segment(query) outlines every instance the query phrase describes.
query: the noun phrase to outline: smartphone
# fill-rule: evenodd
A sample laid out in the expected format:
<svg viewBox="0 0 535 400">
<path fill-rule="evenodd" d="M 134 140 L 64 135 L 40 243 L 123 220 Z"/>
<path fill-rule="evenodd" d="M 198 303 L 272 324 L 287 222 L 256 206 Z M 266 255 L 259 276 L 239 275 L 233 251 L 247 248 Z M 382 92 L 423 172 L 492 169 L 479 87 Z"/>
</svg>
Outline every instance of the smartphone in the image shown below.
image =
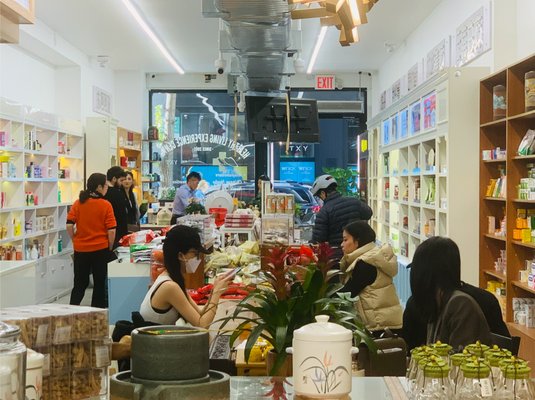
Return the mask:
<svg viewBox="0 0 535 400">
<path fill-rule="evenodd" d="M 240 270 L 241 272 L 242 267 L 240 266 L 237 267 L 230 271 L 225 274 L 225 277 L 230 277 L 230 276 L 234 277 Z"/>
</svg>

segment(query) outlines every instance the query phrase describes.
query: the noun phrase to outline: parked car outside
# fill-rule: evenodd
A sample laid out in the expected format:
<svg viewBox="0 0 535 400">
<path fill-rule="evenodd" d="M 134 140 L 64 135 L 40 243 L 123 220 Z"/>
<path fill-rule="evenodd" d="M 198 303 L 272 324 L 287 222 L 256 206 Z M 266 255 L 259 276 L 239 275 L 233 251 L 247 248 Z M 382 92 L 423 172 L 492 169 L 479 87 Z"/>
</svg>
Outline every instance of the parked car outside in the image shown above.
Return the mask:
<svg viewBox="0 0 535 400">
<path fill-rule="evenodd" d="M 319 211 L 320 207 L 308 187 L 295 182 L 279 181 L 273 181 L 273 191 L 277 193 L 293 194 L 295 203 L 299 209 L 295 221 L 297 225 L 313 225 L 315 221 L 315 214 Z M 226 188 L 216 187 L 210 188 L 206 193 L 207 196 L 213 191 L 222 189 L 228 191 L 232 197 L 244 202 L 249 206 L 255 198 L 255 182 L 251 181 L 244 181 L 244 182 L 232 184 Z"/>
</svg>

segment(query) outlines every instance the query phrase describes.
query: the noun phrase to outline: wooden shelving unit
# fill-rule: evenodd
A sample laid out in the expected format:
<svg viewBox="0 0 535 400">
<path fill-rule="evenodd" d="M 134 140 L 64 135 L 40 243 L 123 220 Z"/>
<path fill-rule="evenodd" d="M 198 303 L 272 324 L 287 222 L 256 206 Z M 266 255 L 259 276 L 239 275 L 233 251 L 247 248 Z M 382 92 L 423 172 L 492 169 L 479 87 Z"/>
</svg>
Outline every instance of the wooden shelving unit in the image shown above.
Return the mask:
<svg viewBox="0 0 535 400">
<path fill-rule="evenodd" d="M 135 184 L 135 188 L 134 190 L 137 196 L 138 202 L 141 202 L 142 196 L 142 134 L 140 133 L 131 131 L 121 127 L 117 127 L 117 158 L 119 165 L 126 170 L 131 171 L 134 177 Z"/>
<path fill-rule="evenodd" d="M 522 209 L 535 209 L 535 201 L 519 199 L 517 187 L 521 178 L 527 177 L 527 164 L 535 161 L 535 155 L 519 156 L 517 152 L 519 145 L 527 130 L 535 128 L 535 111 L 525 112 L 524 99 L 524 73 L 535 69 L 535 55 L 481 80 L 480 85 L 480 238 L 480 286 L 486 288 L 488 281 L 497 279 L 506 283 L 506 310 L 505 317 L 512 334 L 522 337 L 519 356 L 535 363 L 535 328 L 529 328 L 513 323 L 512 297 L 535 297 L 535 290 L 529 288 L 527 284 L 519 281 L 519 271 L 525 267 L 526 260 L 532 260 L 535 255 L 535 243 L 524 243 L 518 240 L 513 240 L 513 231 L 516 227 L 517 210 Z M 499 168 L 505 168 L 507 179 L 506 198 L 499 201 L 490 201 L 485 195 L 490 179 L 499 178 Z M 497 85 L 504 85 L 506 89 L 507 108 L 506 117 L 493 122 L 493 88 Z M 488 216 L 494 216 L 497 224 L 506 214 L 506 240 L 494 240 L 488 233 Z M 498 148 L 506 149 L 506 161 L 499 163 L 489 163 L 481 160 L 481 151 Z M 499 251 L 506 249 L 507 271 L 503 277 L 489 272 L 501 252 Z"/>
<path fill-rule="evenodd" d="M 463 262 L 463 280 L 477 285 L 478 277 L 478 259 L 477 248 L 473 245 L 478 239 L 477 220 L 478 183 L 477 160 L 474 155 L 478 150 L 478 137 L 464 134 L 479 127 L 477 99 L 479 80 L 488 72 L 488 68 L 464 68 L 445 70 L 398 101 L 368 121 L 370 158 L 368 163 L 370 204 L 376 218 L 371 223 L 380 241 L 390 243 L 400 257 L 410 262 L 417 247 L 429 237 L 436 235 L 449 236 L 459 245 Z M 385 143 L 389 121 L 406 121 L 408 112 L 407 135 L 401 135 L 403 123 L 398 122 L 397 136 Z M 505 199 L 492 199 L 486 202 L 503 207 Z M 433 99 L 434 108 L 429 111 L 424 105 L 428 99 Z M 416 128 L 416 111 L 420 112 L 419 129 Z M 488 163 L 494 166 L 505 164 L 505 160 Z M 501 244 L 500 238 L 488 238 Z"/>
</svg>

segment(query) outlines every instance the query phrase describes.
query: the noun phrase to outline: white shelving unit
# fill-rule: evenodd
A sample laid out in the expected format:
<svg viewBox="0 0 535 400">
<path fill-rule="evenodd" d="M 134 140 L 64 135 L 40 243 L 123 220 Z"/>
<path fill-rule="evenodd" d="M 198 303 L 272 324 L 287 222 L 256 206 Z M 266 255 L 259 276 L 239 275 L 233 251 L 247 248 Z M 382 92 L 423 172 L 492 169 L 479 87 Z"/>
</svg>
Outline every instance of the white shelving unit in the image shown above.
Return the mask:
<svg viewBox="0 0 535 400">
<path fill-rule="evenodd" d="M 447 236 L 456 241 L 460 248 L 462 263 L 462 279 L 475 284 L 478 279 L 478 248 L 478 213 L 479 171 L 478 167 L 479 139 L 476 134 L 479 120 L 478 103 L 479 79 L 489 72 L 487 68 L 451 68 L 443 71 L 437 76 L 419 87 L 368 121 L 370 146 L 369 177 L 370 205 L 374 211 L 374 217 L 371 222 L 379 240 L 390 243 L 401 260 L 410 263 L 416 249 L 421 242 L 434 235 Z"/>
<path fill-rule="evenodd" d="M 0 275 L 1 307 L 47 301 L 64 294 L 72 287 L 72 244 L 65 228 L 68 210 L 83 188 L 84 180 L 84 139 L 80 122 L 62 118 L 5 100 L 0 99 L 0 159 L 2 166 L 0 177 L 0 190 L 3 200 L 0 206 Z"/>
<path fill-rule="evenodd" d="M 117 155 L 118 153 L 118 121 L 110 117 L 87 117 L 85 130 L 86 134 L 86 177 L 97 172 L 106 174 L 107 170 L 112 166 L 118 165 Z"/>
</svg>

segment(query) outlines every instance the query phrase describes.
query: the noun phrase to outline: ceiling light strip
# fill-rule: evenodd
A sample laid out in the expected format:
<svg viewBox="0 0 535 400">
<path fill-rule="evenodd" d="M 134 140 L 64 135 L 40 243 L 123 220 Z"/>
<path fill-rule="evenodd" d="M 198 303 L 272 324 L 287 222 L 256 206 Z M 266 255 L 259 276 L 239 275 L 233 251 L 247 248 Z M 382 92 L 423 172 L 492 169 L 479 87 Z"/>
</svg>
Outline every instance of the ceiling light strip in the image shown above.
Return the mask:
<svg viewBox="0 0 535 400">
<path fill-rule="evenodd" d="M 313 69 L 320 50 L 322 46 L 327 30 L 327 26 L 322 26 L 314 49 L 307 69 L 307 74 L 311 74 L 311 73 Z"/>
<path fill-rule="evenodd" d="M 184 69 L 182 68 L 169 52 L 164 45 L 149 26 L 132 3 L 130 0 L 122 0 L 124 4 L 139 25 L 154 43 L 160 51 L 178 73 L 183 74 L 185 73 Z"/>
</svg>

